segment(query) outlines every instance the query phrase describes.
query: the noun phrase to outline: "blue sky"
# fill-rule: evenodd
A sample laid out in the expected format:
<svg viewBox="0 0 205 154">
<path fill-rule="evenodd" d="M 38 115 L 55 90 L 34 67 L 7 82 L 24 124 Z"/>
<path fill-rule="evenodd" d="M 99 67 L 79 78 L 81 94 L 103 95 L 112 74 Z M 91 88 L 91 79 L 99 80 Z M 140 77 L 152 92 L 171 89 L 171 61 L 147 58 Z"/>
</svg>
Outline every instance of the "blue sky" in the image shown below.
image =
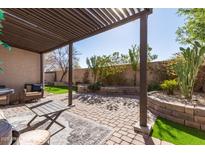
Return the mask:
<svg viewBox="0 0 205 154">
<path fill-rule="evenodd" d="M 128 49 L 130 48 L 132 44 L 139 44 L 139 20 L 137 20 L 127 24 L 108 31 L 89 38 L 85 39 L 74 44 L 74 48 L 82 54 L 79 55 L 80 61 L 80 67 L 87 67 L 86 62 L 86 57 L 90 57 L 94 55 L 98 55 L 109 54 L 116 51 L 122 53 L 128 53 Z M 176 13 L 177 9 L 154 9 L 153 14 L 149 16 L 148 23 L 149 23 L 148 28 L 148 39 L 149 45 L 153 48 L 152 53 L 159 55 L 157 60 L 164 60 L 170 58 L 174 53 L 178 52 L 180 44 L 176 43 L 176 36 L 175 32 L 179 26 L 183 25 L 184 22 L 184 18 L 177 15 Z"/>
</svg>

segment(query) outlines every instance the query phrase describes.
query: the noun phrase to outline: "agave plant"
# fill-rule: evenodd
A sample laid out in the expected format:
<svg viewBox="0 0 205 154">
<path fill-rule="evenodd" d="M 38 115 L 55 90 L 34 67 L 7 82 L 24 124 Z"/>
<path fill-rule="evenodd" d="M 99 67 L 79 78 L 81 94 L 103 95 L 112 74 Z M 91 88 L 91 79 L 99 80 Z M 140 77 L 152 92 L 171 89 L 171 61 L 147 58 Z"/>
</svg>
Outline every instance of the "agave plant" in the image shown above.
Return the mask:
<svg viewBox="0 0 205 154">
<path fill-rule="evenodd" d="M 192 98 L 193 90 L 195 81 L 200 67 L 204 61 L 205 57 L 205 46 L 202 46 L 199 42 L 195 41 L 194 43 L 191 43 L 191 47 L 187 47 L 186 49 L 181 47 L 180 50 L 181 50 L 180 59 L 179 57 L 176 63 L 173 67 L 176 73 L 178 80 L 178 84 L 181 92 L 183 96 L 187 99 L 191 100 Z"/>
</svg>

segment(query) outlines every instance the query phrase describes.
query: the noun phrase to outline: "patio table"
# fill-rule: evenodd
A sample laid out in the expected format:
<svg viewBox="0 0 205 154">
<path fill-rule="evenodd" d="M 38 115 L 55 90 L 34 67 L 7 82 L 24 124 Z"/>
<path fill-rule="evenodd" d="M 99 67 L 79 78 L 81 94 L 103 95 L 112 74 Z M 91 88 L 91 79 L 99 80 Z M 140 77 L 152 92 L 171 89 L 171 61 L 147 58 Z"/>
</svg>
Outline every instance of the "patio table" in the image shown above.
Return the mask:
<svg viewBox="0 0 205 154">
<path fill-rule="evenodd" d="M 8 88 L 0 88 L 0 96 L 4 96 L 14 93 L 14 89 Z"/>
<path fill-rule="evenodd" d="M 28 126 L 30 126 L 30 125 L 38 116 L 41 117 L 43 116 L 50 120 L 51 120 L 51 122 L 47 127 L 46 129 L 48 129 L 53 125 L 51 124 L 55 123 L 62 127 L 63 128 L 65 128 L 65 126 L 58 122 L 57 119 L 61 114 L 64 111 L 70 108 L 69 106 L 63 105 L 60 101 L 52 100 L 41 100 L 41 101 L 36 103 L 32 103 L 26 104 L 26 108 L 27 107 L 36 115 L 29 121 Z"/>
</svg>

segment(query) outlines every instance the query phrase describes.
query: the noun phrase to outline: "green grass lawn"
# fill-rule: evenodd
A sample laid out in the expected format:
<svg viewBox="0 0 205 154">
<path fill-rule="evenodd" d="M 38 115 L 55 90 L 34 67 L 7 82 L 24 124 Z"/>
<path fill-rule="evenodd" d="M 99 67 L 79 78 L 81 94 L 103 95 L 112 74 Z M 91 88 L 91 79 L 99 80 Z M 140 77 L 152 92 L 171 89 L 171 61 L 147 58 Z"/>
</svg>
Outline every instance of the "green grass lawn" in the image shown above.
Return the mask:
<svg viewBox="0 0 205 154">
<path fill-rule="evenodd" d="M 153 129 L 152 136 L 159 139 L 170 142 L 177 145 L 205 145 L 205 131 L 201 131 L 197 129 L 192 128 L 182 125 L 172 122 L 162 118 L 158 118 L 155 123 L 153 127 Z"/>
<path fill-rule="evenodd" d="M 49 85 L 45 86 L 45 91 L 49 93 L 57 94 L 61 94 L 68 93 L 68 87 L 66 86 L 47 86 Z"/>
</svg>

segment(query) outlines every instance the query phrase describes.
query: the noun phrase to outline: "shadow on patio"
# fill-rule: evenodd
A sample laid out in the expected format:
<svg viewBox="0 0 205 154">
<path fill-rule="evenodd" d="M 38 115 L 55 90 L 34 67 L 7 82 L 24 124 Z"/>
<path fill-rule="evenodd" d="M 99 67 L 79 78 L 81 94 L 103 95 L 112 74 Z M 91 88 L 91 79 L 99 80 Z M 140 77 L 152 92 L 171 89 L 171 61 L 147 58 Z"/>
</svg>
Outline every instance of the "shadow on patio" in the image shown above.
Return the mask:
<svg viewBox="0 0 205 154">
<path fill-rule="evenodd" d="M 65 126 L 65 128 L 60 127 L 60 126 L 54 122 L 48 130 L 51 132 L 51 137 L 50 144 L 149 144 L 149 145 L 162 143 L 160 140 L 152 138 L 148 136 L 135 133 L 133 127 L 137 119 L 139 119 L 138 114 L 138 99 L 135 97 L 104 96 L 100 95 L 85 95 L 83 94 L 79 95 L 75 94 L 73 102 L 74 100 L 75 107 L 72 108 L 65 111 L 58 117 L 57 121 Z M 27 125 L 31 119 L 36 115 L 24 105 L 15 105 L 1 108 L 10 123 L 13 124 L 20 133 L 35 129 L 46 129 L 49 125 L 52 122 L 46 118 L 42 117 L 38 117 L 34 120 L 30 126 Z M 48 99 L 55 100 L 64 100 L 64 102 L 58 101 L 65 105 L 66 105 L 67 101 L 67 94 L 59 95 L 48 96 L 47 100 Z M 92 97 L 92 100 L 100 99 L 102 103 L 87 103 L 90 97 Z M 108 107 L 110 104 L 118 106 L 118 110 L 112 110 Z M 152 122 L 152 116 L 149 112 L 148 120 Z M 131 108 L 129 104 L 134 104 Z M 126 101 L 128 105 L 124 105 Z"/>
</svg>

